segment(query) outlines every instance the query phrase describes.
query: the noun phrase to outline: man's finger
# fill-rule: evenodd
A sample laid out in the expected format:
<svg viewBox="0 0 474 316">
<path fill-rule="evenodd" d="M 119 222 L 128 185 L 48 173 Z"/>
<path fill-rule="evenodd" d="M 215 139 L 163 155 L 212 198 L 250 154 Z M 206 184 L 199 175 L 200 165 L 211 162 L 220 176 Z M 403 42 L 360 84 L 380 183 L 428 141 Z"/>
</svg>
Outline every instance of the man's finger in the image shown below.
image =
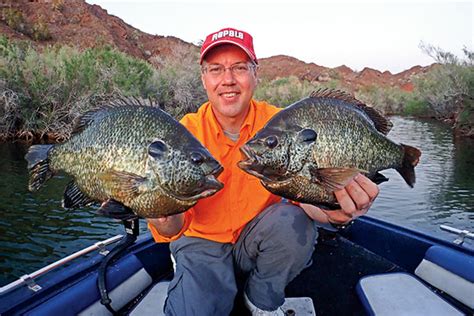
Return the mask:
<svg viewBox="0 0 474 316">
<path fill-rule="evenodd" d="M 351 181 L 345 188 L 351 198 L 352 198 L 353 202 L 356 206 L 357 210 L 367 209 L 371 202 L 371 199 L 366 191 L 360 186 L 358 182 L 354 181 Z"/>
<path fill-rule="evenodd" d="M 355 180 L 365 192 L 366 192 L 372 202 L 379 194 L 379 189 L 377 185 L 368 178 L 365 176 L 361 174 L 359 174 L 359 175 L 355 177 Z"/>
<path fill-rule="evenodd" d="M 352 214 L 357 210 L 357 207 L 349 193 L 348 193 L 346 189 L 342 189 L 342 190 L 335 191 L 334 193 L 339 204 L 344 213 L 351 218 L 352 218 Z"/>
</svg>

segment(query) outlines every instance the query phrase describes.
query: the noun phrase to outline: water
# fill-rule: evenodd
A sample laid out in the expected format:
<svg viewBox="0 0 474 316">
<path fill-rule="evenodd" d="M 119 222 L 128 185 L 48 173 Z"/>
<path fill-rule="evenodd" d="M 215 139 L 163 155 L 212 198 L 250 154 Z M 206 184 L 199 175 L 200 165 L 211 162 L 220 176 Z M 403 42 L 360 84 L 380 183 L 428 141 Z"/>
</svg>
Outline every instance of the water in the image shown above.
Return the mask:
<svg viewBox="0 0 474 316">
<path fill-rule="evenodd" d="M 474 156 L 474 140 L 453 138 L 451 130 L 445 125 L 437 122 L 408 119 L 399 117 L 392 117 L 391 120 L 395 125 L 388 136 L 395 141 L 417 147 L 422 151 L 420 163 L 416 168 L 417 181 L 413 189 L 409 188 L 399 174 L 393 169 L 381 172 L 391 180 L 380 185 L 381 192 L 369 212 L 371 216 L 434 235 L 444 239 L 453 240 L 454 235 L 440 230 L 439 225 L 444 224 L 461 229 L 474 230 Z M 474 242 L 468 241 L 469 246 Z"/>
<path fill-rule="evenodd" d="M 26 146 L 17 144 L 0 144 L 0 286 L 5 284 L 98 241 L 123 233 L 121 224 L 106 218 L 95 216 L 93 207 L 67 212 L 60 207 L 63 191 L 70 179 L 64 176 L 50 179 L 40 191 L 31 194 L 27 189 L 28 175 L 23 157 L 26 152 Z M 468 140 L 454 141 L 450 129 L 446 126 L 435 122 L 393 117 L 394 127 L 389 135 L 394 140 L 417 147 L 424 153 L 417 169 L 417 182 L 414 189 L 408 187 L 396 171 L 388 170 L 382 173 L 391 180 L 380 185 L 381 192 L 368 215 L 451 240 L 454 236 L 438 229 L 440 224 L 446 224 L 462 229 L 474 230 L 474 172 L 471 168 L 474 164 L 474 142 Z M 142 231 L 146 230 L 144 222 L 141 222 Z"/>
<path fill-rule="evenodd" d="M 14 144 L 0 144 L 0 260 L 0 286 L 15 280 L 26 273 L 30 273 L 44 266 L 92 244 L 124 232 L 122 224 L 113 220 L 95 215 L 95 209 L 90 207 L 66 212 L 61 206 L 63 192 L 70 178 L 62 176 L 52 178 L 37 193 L 31 193 L 27 190 L 28 180 L 26 162 L 23 158 L 27 150 L 27 146 L 16 143 Z M 146 224 L 141 222 L 141 232 L 146 231 Z"/>
</svg>

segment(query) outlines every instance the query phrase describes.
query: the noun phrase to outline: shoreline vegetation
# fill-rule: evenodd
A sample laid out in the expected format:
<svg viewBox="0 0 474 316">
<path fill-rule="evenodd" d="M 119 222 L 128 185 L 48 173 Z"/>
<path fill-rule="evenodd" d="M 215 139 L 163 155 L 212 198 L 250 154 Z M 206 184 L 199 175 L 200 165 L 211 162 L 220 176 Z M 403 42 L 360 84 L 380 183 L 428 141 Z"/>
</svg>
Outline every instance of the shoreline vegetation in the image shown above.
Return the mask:
<svg viewBox="0 0 474 316">
<path fill-rule="evenodd" d="M 83 113 L 118 96 L 146 98 L 179 120 L 184 114 L 196 110 L 207 98 L 200 81 L 200 69 L 196 62 L 198 56 L 191 53 L 180 59 L 163 59 L 161 68 L 157 69 L 145 61 L 132 57 L 107 46 L 80 50 L 67 46 L 51 46 L 37 51 L 29 42 L 11 41 L 4 36 L 0 36 L 0 142 L 21 140 L 31 143 L 62 142 L 70 137 L 74 120 Z M 355 97 L 387 115 L 404 115 L 436 119 L 451 124 L 455 136 L 474 138 L 474 52 L 464 48 L 464 59 L 422 43 L 421 48 L 438 63 L 428 72 L 413 79 L 413 91 L 409 92 L 394 87 L 366 86 L 354 92 Z M 325 87 L 351 91 L 341 80 L 332 78 L 329 82 L 320 83 L 305 81 L 292 76 L 259 83 L 255 95 L 256 99 L 264 99 L 276 105 L 285 106 L 307 96 L 314 90 Z"/>
</svg>

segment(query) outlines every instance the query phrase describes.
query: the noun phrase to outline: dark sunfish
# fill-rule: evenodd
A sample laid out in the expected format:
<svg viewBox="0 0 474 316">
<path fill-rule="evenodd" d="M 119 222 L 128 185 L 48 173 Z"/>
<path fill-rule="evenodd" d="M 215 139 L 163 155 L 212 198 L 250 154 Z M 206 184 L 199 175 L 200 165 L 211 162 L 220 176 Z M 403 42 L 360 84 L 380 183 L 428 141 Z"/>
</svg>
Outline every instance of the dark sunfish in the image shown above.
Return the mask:
<svg viewBox="0 0 474 316">
<path fill-rule="evenodd" d="M 332 208 L 339 207 L 333 193 L 348 184 L 359 172 L 366 175 L 377 183 L 388 180 L 377 171 L 395 167 L 411 188 L 415 182 L 415 173 L 414 168 L 418 163 L 421 152 L 416 148 L 391 141 L 386 135 L 391 127 L 391 123 L 372 108 L 365 105 L 346 93 L 335 90 L 320 90 L 280 111 L 251 139 L 241 149 L 245 159 L 239 162 L 239 167 L 248 173 L 258 177 L 269 191 L 292 200 L 317 205 L 326 205 Z"/>
<path fill-rule="evenodd" d="M 118 218 L 136 215 L 147 218 L 157 218 L 186 211 L 200 200 L 215 193 L 224 186 L 215 178 L 221 173 L 222 168 L 205 147 L 178 122 L 169 115 L 155 106 L 142 104 L 137 100 L 121 99 L 95 110 L 89 111 L 80 118 L 75 127 L 72 137 L 66 143 L 54 145 L 37 145 L 31 146 L 26 156 L 31 175 L 29 189 L 36 192 L 43 183 L 59 171 L 63 171 L 74 178 L 66 188 L 62 205 L 66 208 L 75 208 L 97 202 L 102 203 L 101 212 L 106 215 Z"/>
</svg>

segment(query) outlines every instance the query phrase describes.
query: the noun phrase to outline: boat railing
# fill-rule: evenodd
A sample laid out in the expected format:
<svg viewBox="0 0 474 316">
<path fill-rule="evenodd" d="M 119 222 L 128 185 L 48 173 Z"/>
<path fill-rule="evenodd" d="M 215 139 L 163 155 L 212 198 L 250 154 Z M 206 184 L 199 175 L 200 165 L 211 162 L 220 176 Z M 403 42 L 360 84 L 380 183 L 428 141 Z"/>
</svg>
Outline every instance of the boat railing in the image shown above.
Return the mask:
<svg viewBox="0 0 474 316">
<path fill-rule="evenodd" d="M 466 237 L 467 238 L 474 240 L 474 233 L 467 230 L 463 230 L 459 229 L 446 225 L 440 225 L 440 228 L 445 231 L 455 234 L 457 234 L 457 238 L 452 242 L 457 245 L 462 245 L 464 242 Z"/>
<path fill-rule="evenodd" d="M 44 274 L 69 262 L 79 257 L 89 253 L 95 250 L 99 249 L 99 253 L 105 256 L 109 251 L 105 247 L 110 244 L 114 243 L 122 239 L 123 235 L 118 235 L 102 241 L 97 242 L 90 246 L 76 252 L 51 264 L 44 267 L 30 274 L 24 275 L 17 280 L 10 283 L 0 288 L 0 296 L 26 283 L 30 289 L 35 292 L 39 291 L 42 287 L 35 282 L 35 279 Z"/>
</svg>

